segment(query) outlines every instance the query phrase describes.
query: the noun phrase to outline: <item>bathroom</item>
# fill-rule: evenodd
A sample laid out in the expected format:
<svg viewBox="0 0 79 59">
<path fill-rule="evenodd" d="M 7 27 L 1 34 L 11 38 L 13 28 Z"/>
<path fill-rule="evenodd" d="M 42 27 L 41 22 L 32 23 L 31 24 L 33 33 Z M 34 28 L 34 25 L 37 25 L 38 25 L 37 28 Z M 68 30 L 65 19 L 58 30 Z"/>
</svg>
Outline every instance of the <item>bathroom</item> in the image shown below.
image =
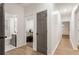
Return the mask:
<svg viewBox="0 0 79 59">
<path fill-rule="evenodd" d="M 6 15 L 5 13 L 5 36 L 7 36 L 7 38 L 5 38 L 5 52 L 6 52 L 15 48 L 16 48 L 17 42 L 16 44 L 17 39 L 16 41 L 17 37 L 17 16 L 16 15 L 7 13 Z"/>
</svg>

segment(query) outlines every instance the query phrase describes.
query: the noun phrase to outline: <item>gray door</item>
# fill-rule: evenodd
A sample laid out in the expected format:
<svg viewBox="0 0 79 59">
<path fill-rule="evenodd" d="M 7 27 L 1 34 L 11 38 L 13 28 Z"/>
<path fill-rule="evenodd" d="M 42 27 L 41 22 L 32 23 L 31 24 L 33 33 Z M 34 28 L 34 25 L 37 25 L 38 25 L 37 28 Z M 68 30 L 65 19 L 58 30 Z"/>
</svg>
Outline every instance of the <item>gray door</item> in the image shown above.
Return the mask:
<svg viewBox="0 0 79 59">
<path fill-rule="evenodd" d="M 3 4 L 0 4 L 0 55 L 4 55 L 5 53 L 5 43 L 4 45 L 5 41 L 4 38 L 5 40 L 5 24 L 3 11 Z"/>
<path fill-rule="evenodd" d="M 47 11 L 46 10 L 38 13 L 37 14 L 37 51 L 41 52 L 45 54 L 47 54 Z"/>
</svg>

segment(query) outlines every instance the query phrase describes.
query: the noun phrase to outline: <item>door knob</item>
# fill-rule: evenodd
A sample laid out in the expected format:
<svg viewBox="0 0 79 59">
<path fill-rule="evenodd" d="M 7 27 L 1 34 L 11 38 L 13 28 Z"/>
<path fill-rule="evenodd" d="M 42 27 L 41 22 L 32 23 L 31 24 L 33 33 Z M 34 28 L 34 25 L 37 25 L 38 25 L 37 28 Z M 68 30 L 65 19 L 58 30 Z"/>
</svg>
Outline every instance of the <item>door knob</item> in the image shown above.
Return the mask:
<svg viewBox="0 0 79 59">
<path fill-rule="evenodd" d="M 35 33 L 38 35 L 39 35 L 39 33 Z"/>
<path fill-rule="evenodd" d="M 8 37 L 6 36 L 0 36 L 0 39 L 4 39 Z"/>
</svg>

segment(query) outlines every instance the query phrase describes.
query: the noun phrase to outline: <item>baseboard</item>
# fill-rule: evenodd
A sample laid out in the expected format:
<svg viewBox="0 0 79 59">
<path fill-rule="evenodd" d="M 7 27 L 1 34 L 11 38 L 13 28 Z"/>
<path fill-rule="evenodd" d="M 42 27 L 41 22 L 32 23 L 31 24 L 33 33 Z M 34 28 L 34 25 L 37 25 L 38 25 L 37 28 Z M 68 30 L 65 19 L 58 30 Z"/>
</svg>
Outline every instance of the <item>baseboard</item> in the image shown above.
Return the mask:
<svg viewBox="0 0 79 59">
<path fill-rule="evenodd" d="M 33 50 L 36 51 L 37 51 L 37 49 L 33 47 Z"/>
<path fill-rule="evenodd" d="M 51 54 L 53 54 L 53 56 L 59 44 L 62 39 L 60 39 L 56 45 L 54 49 Z"/>
<path fill-rule="evenodd" d="M 78 50 L 78 48 L 73 48 L 73 50 Z"/>
<path fill-rule="evenodd" d="M 78 50 L 78 47 L 73 47 L 73 50 Z"/>
<path fill-rule="evenodd" d="M 49 54 L 53 54 L 53 56 L 58 46 L 62 39 L 60 39 L 57 44 L 55 48 L 52 52 L 53 53 L 47 53 Z M 77 47 L 73 47 L 73 50 L 78 50 L 78 48 Z M 63 36 L 67 36 L 69 35 L 65 35 Z"/>
</svg>

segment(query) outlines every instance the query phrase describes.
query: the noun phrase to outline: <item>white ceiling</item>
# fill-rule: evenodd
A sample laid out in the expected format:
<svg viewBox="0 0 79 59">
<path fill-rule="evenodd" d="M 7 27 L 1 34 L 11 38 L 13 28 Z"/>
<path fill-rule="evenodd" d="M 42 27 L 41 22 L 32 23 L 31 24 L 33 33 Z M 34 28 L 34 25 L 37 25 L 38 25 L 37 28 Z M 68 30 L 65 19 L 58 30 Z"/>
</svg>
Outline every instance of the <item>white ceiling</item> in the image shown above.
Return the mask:
<svg viewBox="0 0 79 59">
<path fill-rule="evenodd" d="M 66 12 L 67 13 L 68 12 L 69 13 L 76 4 L 77 3 L 54 3 L 54 10 L 59 10 L 61 13 Z M 34 7 L 42 4 L 43 3 L 17 3 L 17 4 L 22 6 L 25 7 L 33 7 L 34 5 Z"/>
<path fill-rule="evenodd" d="M 36 6 L 40 4 L 41 3 L 17 3 L 17 4 L 25 7 L 30 6 Z"/>
<path fill-rule="evenodd" d="M 77 3 L 57 3 L 55 4 L 54 5 L 54 10 L 56 10 L 60 11 L 61 14 L 65 14 L 66 15 L 71 13 L 76 4 Z"/>
<path fill-rule="evenodd" d="M 77 3 L 52 3 L 56 5 L 54 6 L 66 7 L 67 7 L 70 6 L 68 7 L 75 5 Z M 16 3 L 16 4 L 24 6 L 31 6 L 35 5 L 44 4 L 42 3 Z"/>
<path fill-rule="evenodd" d="M 77 4 L 75 3 L 56 3 L 55 5 L 55 9 L 59 9 L 68 8 L 72 8 Z"/>
</svg>

